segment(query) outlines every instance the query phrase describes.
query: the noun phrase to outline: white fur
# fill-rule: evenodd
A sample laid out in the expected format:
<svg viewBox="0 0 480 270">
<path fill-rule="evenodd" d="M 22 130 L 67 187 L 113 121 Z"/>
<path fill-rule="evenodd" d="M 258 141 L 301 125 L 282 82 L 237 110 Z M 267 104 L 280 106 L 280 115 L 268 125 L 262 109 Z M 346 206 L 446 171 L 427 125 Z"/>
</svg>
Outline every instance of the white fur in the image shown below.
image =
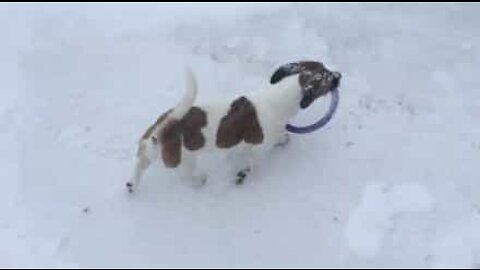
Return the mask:
<svg viewBox="0 0 480 270">
<path fill-rule="evenodd" d="M 174 108 L 174 109 L 170 115 L 171 118 L 177 119 L 181 119 L 190 109 L 192 107 L 197 95 L 197 85 L 195 77 L 192 70 L 188 68 L 186 71 L 186 86 L 187 90 L 184 96 Z"/>
<path fill-rule="evenodd" d="M 281 81 L 273 85 L 269 85 L 261 90 L 243 95 L 247 98 L 254 104 L 259 122 L 263 132 L 264 138 L 262 144 L 254 145 L 242 143 L 228 149 L 222 149 L 222 151 L 234 151 L 240 148 L 246 149 L 249 154 L 249 160 L 248 165 L 251 171 L 255 171 L 255 169 L 263 158 L 268 150 L 276 144 L 284 142 L 286 133 L 285 126 L 290 119 L 299 111 L 299 104 L 302 96 L 298 79 L 298 75 L 294 75 L 285 78 Z M 216 136 L 220 121 L 227 113 L 232 103 L 233 99 L 225 102 L 195 104 L 207 113 L 207 126 L 202 129 L 202 133 L 206 139 L 206 143 L 201 149 L 194 151 L 190 151 L 182 146 L 181 162 L 176 169 L 184 179 L 193 179 L 195 186 L 202 185 L 206 180 L 205 174 L 195 175 L 195 168 L 196 155 L 207 151 L 220 150 L 216 146 Z M 155 160 L 159 159 L 161 149 L 158 148 L 160 144 L 154 144 L 150 138 L 140 141 L 140 149 L 136 164 L 133 178 L 127 185 L 130 191 L 132 191 L 137 188 L 143 173 Z M 188 69 L 187 74 L 187 90 L 185 95 L 167 118 L 181 119 L 192 106 L 197 94 L 197 88 L 195 78 L 192 72 Z M 163 121 L 152 134 L 156 134 L 163 128 L 163 124 L 168 121 Z"/>
</svg>

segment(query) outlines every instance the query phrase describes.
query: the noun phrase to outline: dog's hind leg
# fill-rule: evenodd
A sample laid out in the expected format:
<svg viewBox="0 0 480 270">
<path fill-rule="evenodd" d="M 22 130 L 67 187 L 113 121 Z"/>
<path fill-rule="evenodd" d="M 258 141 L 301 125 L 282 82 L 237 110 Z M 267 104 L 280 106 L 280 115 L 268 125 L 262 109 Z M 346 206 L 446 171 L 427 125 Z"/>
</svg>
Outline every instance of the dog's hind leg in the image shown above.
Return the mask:
<svg viewBox="0 0 480 270">
<path fill-rule="evenodd" d="M 181 162 L 177 168 L 178 172 L 182 179 L 190 183 L 194 188 L 199 188 L 206 184 L 207 178 L 206 174 L 198 174 L 200 175 L 195 174 L 196 166 L 196 155 L 190 151 L 182 149 L 182 155 Z"/>
<path fill-rule="evenodd" d="M 138 151 L 136 161 L 132 178 L 126 183 L 127 190 L 132 193 L 137 189 L 141 179 L 144 173 L 148 168 L 156 157 L 155 150 L 157 149 L 153 149 L 153 145 L 148 145 L 148 142 L 141 142 Z"/>
<path fill-rule="evenodd" d="M 243 184 L 244 181 L 247 176 L 250 172 L 250 168 L 248 167 L 244 169 L 243 169 L 238 172 L 237 173 L 237 177 L 235 183 L 235 184 L 239 185 Z"/>
<path fill-rule="evenodd" d="M 126 183 L 126 186 L 129 192 L 132 193 L 137 189 L 140 182 L 142 176 L 146 169 L 150 166 L 151 162 L 148 158 L 146 158 L 138 157 L 135 166 L 133 176 L 131 180 Z"/>
</svg>

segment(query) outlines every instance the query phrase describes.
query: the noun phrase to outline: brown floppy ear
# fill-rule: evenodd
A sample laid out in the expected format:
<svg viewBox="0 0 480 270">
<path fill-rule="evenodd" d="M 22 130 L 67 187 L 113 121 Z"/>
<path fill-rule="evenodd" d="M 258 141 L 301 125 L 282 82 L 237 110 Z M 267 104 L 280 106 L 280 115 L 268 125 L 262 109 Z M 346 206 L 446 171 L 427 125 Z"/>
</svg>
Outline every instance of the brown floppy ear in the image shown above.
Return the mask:
<svg viewBox="0 0 480 270">
<path fill-rule="evenodd" d="M 180 121 L 176 120 L 170 120 L 165 126 L 162 130 L 160 135 L 160 139 L 162 151 L 162 158 L 164 163 L 166 167 L 170 168 L 174 168 L 178 166 L 180 162 L 181 158 L 181 125 Z"/>
</svg>

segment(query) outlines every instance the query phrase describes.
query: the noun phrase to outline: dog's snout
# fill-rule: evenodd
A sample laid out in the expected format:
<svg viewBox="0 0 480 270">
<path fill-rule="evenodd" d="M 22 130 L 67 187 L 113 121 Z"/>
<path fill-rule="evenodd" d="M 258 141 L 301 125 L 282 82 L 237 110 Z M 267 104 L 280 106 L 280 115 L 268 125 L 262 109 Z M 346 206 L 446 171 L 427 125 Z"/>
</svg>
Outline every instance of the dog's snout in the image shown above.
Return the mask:
<svg viewBox="0 0 480 270">
<path fill-rule="evenodd" d="M 338 87 L 338 86 L 340 82 L 341 77 L 342 77 L 340 73 L 338 72 L 334 72 L 332 73 L 333 75 L 333 87 Z"/>
</svg>

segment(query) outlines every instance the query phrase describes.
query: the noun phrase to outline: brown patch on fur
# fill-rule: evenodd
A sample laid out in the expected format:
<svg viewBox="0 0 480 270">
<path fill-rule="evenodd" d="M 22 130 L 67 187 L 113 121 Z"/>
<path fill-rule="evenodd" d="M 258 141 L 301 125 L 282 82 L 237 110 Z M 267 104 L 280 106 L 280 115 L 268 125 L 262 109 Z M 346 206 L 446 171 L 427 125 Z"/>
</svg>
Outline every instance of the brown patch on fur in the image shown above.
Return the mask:
<svg viewBox="0 0 480 270">
<path fill-rule="evenodd" d="M 163 161 L 166 167 L 172 168 L 177 167 L 180 162 L 181 158 L 181 139 L 180 135 L 181 129 L 181 122 L 175 119 L 171 119 L 163 128 L 160 133 L 160 137 L 162 156 Z"/>
<path fill-rule="evenodd" d="M 192 151 L 199 149 L 205 145 L 205 138 L 201 132 L 201 128 L 205 127 L 207 124 L 207 120 L 206 113 L 198 107 L 192 107 L 187 114 L 183 117 L 181 122 L 183 139 L 183 143 L 186 148 Z"/>
<path fill-rule="evenodd" d="M 161 144 L 163 161 L 166 167 L 173 168 L 177 167 L 180 163 L 181 159 L 181 152 L 182 138 L 184 147 L 192 151 L 198 150 L 205 145 L 205 139 L 201 131 L 201 129 L 207 125 L 207 120 L 206 113 L 198 107 L 192 107 L 181 120 L 175 119 L 169 120 L 159 133 L 159 140 Z"/>
<path fill-rule="evenodd" d="M 262 143 L 263 139 L 263 132 L 258 120 L 255 108 L 251 102 L 246 97 L 240 97 L 232 103 L 227 115 L 222 118 L 217 132 L 216 141 L 216 145 L 220 148 L 229 148 L 235 146 L 243 140 L 247 143 L 256 144 Z"/>
</svg>

